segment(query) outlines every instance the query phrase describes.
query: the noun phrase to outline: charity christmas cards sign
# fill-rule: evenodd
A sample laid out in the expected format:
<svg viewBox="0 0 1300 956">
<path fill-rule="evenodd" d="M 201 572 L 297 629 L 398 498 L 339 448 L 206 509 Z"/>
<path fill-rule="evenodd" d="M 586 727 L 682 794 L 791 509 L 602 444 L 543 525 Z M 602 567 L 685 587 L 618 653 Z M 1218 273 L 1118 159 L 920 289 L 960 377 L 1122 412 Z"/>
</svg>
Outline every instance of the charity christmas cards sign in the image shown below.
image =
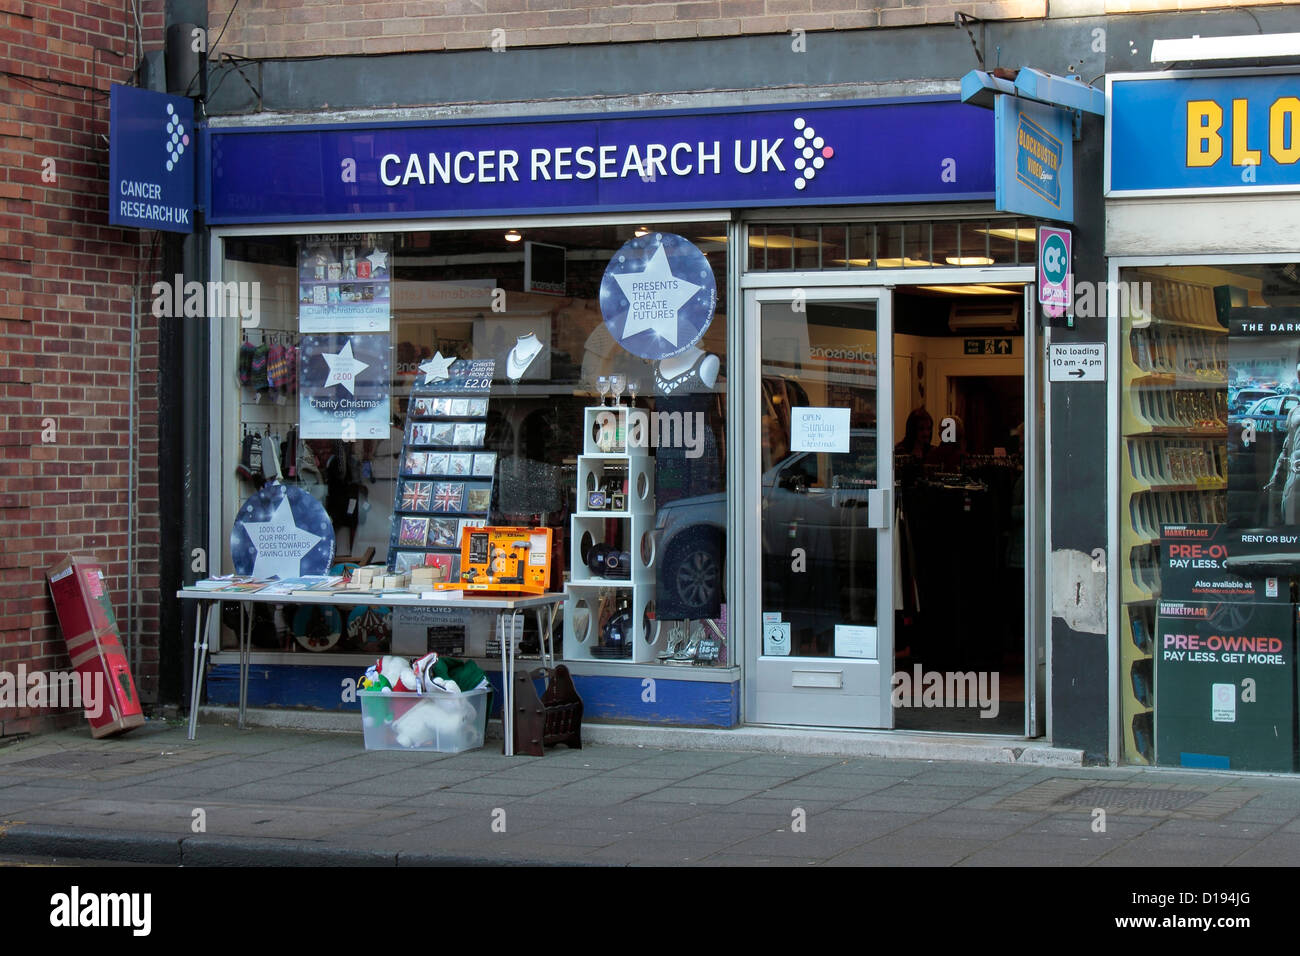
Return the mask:
<svg viewBox="0 0 1300 956">
<path fill-rule="evenodd" d="M 353 440 L 389 437 L 390 426 L 390 337 L 386 335 L 363 335 L 303 335 L 300 350 L 300 425 L 302 438 L 333 438 Z"/>
</svg>

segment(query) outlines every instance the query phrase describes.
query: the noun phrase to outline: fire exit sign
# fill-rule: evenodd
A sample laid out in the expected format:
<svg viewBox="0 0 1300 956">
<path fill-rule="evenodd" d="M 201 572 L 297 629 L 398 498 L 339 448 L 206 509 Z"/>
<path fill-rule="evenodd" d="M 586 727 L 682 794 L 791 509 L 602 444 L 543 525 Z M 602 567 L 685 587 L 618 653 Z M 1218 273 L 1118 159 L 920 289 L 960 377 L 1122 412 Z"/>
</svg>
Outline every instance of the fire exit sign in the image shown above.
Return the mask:
<svg viewBox="0 0 1300 956">
<path fill-rule="evenodd" d="M 1010 356 L 1012 352 L 1012 340 L 1008 338 L 966 338 L 964 342 L 964 355 L 969 356 L 979 355 L 1000 356 Z"/>
</svg>

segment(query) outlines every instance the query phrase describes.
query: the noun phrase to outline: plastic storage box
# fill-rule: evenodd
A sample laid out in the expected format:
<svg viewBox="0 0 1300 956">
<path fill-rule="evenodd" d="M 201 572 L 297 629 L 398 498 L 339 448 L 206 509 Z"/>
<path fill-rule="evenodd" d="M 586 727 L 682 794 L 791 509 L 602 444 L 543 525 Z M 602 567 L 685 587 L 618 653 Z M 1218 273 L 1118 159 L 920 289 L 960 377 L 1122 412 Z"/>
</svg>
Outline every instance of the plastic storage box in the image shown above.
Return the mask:
<svg viewBox="0 0 1300 956">
<path fill-rule="evenodd" d="M 434 692 L 423 694 L 358 691 L 361 704 L 365 750 L 402 750 L 447 753 L 457 753 L 483 746 L 488 713 L 490 688 L 484 687 L 457 694 Z"/>
</svg>

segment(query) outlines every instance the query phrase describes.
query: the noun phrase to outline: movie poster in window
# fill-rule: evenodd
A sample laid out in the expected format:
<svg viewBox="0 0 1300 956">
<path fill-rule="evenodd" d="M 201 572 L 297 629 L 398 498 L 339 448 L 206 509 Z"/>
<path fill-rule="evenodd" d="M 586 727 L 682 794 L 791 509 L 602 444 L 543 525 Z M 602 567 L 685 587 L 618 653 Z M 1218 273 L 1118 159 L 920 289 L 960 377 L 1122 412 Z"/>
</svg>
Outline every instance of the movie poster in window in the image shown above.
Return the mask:
<svg viewBox="0 0 1300 956">
<path fill-rule="evenodd" d="M 391 324 L 391 236 L 379 233 L 310 234 L 300 237 L 298 244 L 298 275 L 299 331 L 305 333 L 338 332 L 388 332 Z"/>
<path fill-rule="evenodd" d="M 1234 556 L 1300 571 L 1300 379 L 1300 308 L 1245 308 L 1229 309 L 1227 389 L 1221 394 L 1228 425 L 1226 522 L 1241 545 L 1233 549 Z M 1210 410 L 1174 408 L 1181 421 L 1189 417 L 1197 427 L 1201 420 L 1213 417 Z M 1213 391 L 1176 393 L 1203 397 L 1202 406 L 1212 399 Z"/>
</svg>

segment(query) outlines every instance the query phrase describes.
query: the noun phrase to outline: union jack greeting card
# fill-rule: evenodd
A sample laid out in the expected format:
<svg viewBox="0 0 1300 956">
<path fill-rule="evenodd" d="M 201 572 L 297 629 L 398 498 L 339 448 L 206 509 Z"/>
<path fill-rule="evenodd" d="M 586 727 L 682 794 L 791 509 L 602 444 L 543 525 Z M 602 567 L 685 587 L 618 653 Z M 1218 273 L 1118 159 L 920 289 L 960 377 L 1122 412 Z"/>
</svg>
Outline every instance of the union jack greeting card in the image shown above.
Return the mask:
<svg viewBox="0 0 1300 956">
<path fill-rule="evenodd" d="M 433 500 L 433 512 L 459 512 L 462 508 L 464 493 L 464 485 L 460 483 L 436 483 Z"/>
</svg>

